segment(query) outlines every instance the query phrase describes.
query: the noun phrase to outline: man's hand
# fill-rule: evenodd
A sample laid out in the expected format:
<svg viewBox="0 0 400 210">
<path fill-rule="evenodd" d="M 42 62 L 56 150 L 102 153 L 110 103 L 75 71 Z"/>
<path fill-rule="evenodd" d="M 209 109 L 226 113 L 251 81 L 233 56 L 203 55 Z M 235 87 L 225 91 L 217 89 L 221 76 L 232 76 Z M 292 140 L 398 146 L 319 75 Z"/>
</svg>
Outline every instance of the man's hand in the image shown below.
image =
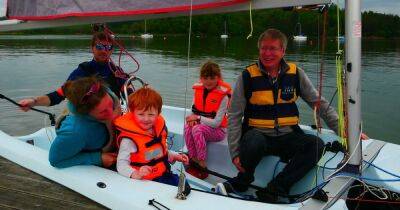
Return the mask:
<svg viewBox="0 0 400 210">
<path fill-rule="evenodd" d="M 109 167 L 115 163 L 116 163 L 117 158 L 117 154 L 115 153 L 113 153 L 103 152 L 101 155 L 102 162 L 104 167 L 108 168 Z"/>
<path fill-rule="evenodd" d="M 37 106 L 50 106 L 51 102 L 49 97 L 46 95 L 42 95 L 44 96 L 40 96 L 29 98 L 24 99 L 18 102 L 21 106 L 20 109 L 25 112 L 30 110 L 32 107 Z"/>
<path fill-rule="evenodd" d="M 36 100 L 33 98 L 27 98 L 29 99 L 24 99 L 18 102 L 21 106 L 20 109 L 25 112 L 29 111 L 34 105 L 35 107 Z"/>
<path fill-rule="evenodd" d="M 245 173 L 245 169 L 241 166 L 240 160 L 240 157 L 238 156 L 236 156 L 232 161 L 233 163 L 239 171 L 243 173 L 244 171 Z"/>
<path fill-rule="evenodd" d="M 366 140 L 370 139 L 365 133 L 361 133 L 361 140 Z"/>
</svg>

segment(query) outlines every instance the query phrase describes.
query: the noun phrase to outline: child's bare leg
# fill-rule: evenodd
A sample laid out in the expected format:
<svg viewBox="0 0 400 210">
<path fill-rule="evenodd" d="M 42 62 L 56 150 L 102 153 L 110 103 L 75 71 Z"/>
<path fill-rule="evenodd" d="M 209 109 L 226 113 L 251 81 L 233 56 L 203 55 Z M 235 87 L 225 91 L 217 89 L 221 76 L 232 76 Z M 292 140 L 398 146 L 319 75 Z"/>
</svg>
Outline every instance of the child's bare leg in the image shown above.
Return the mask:
<svg viewBox="0 0 400 210">
<path fill-rule="evenodd" d="M 190 159 L 192 160 L 192 161 L 196 163 L 199 163 L 199 160 L 196 158 L 194 157 Z"/>
<path fill-rule="evenodd" d="M 206 168 L 206 161 L 204 160 L 198 160 L 198 162 L 197 162 L 202 168 Z"/>
</svg>

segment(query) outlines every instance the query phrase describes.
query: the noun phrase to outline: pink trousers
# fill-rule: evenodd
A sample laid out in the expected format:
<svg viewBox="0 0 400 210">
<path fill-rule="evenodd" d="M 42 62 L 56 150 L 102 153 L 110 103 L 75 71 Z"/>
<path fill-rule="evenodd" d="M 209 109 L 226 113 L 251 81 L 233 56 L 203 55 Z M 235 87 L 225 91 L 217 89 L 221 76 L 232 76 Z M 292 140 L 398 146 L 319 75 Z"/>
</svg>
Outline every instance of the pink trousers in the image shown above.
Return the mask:
<svg viewBox="0 0 400 210">
<path fill-rule="evenodd" d="M 198 124 L 194 126 L 185 125 L 184 136 L 189 155 L 189 158 L 195 158 L 202 161 L 206 160 L 207 154 L 207 142 L 215 142 L 222 141 L 225 137 L 226 129 L 218 127 L 219 128 L 214 128 L 207 125 L 202 124 Z"/>
</svg>

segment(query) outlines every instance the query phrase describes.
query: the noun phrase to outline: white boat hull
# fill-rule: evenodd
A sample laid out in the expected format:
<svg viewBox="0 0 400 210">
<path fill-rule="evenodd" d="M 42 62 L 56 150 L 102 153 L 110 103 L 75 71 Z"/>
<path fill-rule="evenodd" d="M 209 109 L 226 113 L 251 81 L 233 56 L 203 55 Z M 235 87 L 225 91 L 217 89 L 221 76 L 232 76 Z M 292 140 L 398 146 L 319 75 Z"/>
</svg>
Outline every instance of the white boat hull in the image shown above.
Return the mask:
<svg viewBox="0 0 400 210">
<path fill-rule="evenodd" d="M 306 41 L 307 40 L 307 36 L 299 35 L 298 36 L 294 36 L 293 39 L 295 41 Z"/>
<path fill-rule="evenodd" d="M 177 192 L 176 187 L 155 182 L 129 179 L 120 175 L 114 171 L 95 166 L 78 166 L 62 169 L 51 167 L 48 161 L 48 150 L 55 135 L 54 127 L 44 128 L 33 134 L 21 137 L 13 137 L 0 130 L 0 155 L 13 162 L 65 186 L 111 209 L 154 209 L 147 204 L 149 200 L 153 199 L 172 209 L 258 209 L 298 209 L 308 202 L 289 204 L 272 204 L 241 200 L 202 192 L 194 191 L 184 200 L 174 199 Z M 228 176 L 235 176 L 237 172 L 230 159 L 226 139 L 225 141 L 208 144 L 208 165 L 210 169 Z M 185 149 L 182 137 L 184 113 L 184 109 L 180 108 L 164 106 L 162 113 L 166 119 L 167 125 L 171 134 L 172 150 L 180 151 Z M 256 179 L 254 185 L 265 186 L 271 177 L 278 157 L 265 157 L 256 172 Z M 221 181 L 218 177 L 211 176 L 205 181 L 195 178 L 187 174 L 188 180 L 192 187 L 205 190 L 210 190 L 216 182 Z M 301 193 L 313 187 L 312 183 L 315 178 L 315 171 L 311 171 L 308 175 L 298 182 L 291 190 L 291 194 Z M 379 155 L 376 159 L 379 163 L 383 162 L 386 168 L 400 174 L 400 163 L 395 164 L 396 168 L 385 160 L 384 155 Z M 399 158 L 400 146 L 390 144 L 388 149 L 386 145 L 382 151 L 389 149 L 393 158 Z M 334 167 L 342 160 L 343 154 L 339 154 L 336 158 L 329 162 L 326 167 Z M 336 136 L 325 130 L 321 137 L 326 141 L 336 140 Z M 377 176 L 385 178 L 387 176 L 371 168 L 366 171 Z M 392 190 L 399 191 L 400 187 L 399 183 L 389 184 Z M 345 205 L 341 202 L 334 204 L 335 209 L 345 209 Z M 327 152 L 320 162 L 320 165 L 333 155 Z M 176 171 L 181 166 L 175 163 L 172 170 Z M 106 188 L 100 188 L 97 183 L 104 183 Z M 364 143 L 363 148 L 368 146 L 373 140 Z M 284 165 L 280 164 L 276 173 L 282 169 Z M 332 174 L 332 170 L 326 170 L 326 175 Z M 308 132 L 314 132 L 306 127 L 302 127 Z M 321 170 L 319 170 L 319 184 L 321 181 Z"/>
<path fill-rule="evenodd" d="M 145 33 L 147 34 L 143 34 L 142 33 L 141 38 L 145 39 L 149 39 L 153 38 L 153 35 L 151 34 L 149 34 Z"/>
</svg>

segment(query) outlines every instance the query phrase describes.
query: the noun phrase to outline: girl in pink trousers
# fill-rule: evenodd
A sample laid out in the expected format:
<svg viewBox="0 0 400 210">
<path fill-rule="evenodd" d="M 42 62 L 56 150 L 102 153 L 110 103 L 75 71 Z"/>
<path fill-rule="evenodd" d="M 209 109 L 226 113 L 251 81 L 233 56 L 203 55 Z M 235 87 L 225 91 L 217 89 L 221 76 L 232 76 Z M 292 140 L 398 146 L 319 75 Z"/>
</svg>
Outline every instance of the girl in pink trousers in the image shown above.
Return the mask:
<svg viewBox="0 0 400 210">
<path fill-rule="evenodd" d="M 226 137 L 227 118 L 226 114 L 230 99 L 231 93 L 231 89 L 230 85 L 222 80 L 221 71 L 217 63 L 209 61 L 202 65 L 200 72 L 200 81 L 193 85 L 194 95 L 192 110 L 192 114 L 186 117 L 186 123 L 184 132 L 184 136 L 191 164 L 186 170 L 190 174 L 201 179 L 206 179 L 209 174 L 198 168 L 206 168 L 207 148 L 207 142 L 216 142 L 221 141 Z"/>
</svg>

